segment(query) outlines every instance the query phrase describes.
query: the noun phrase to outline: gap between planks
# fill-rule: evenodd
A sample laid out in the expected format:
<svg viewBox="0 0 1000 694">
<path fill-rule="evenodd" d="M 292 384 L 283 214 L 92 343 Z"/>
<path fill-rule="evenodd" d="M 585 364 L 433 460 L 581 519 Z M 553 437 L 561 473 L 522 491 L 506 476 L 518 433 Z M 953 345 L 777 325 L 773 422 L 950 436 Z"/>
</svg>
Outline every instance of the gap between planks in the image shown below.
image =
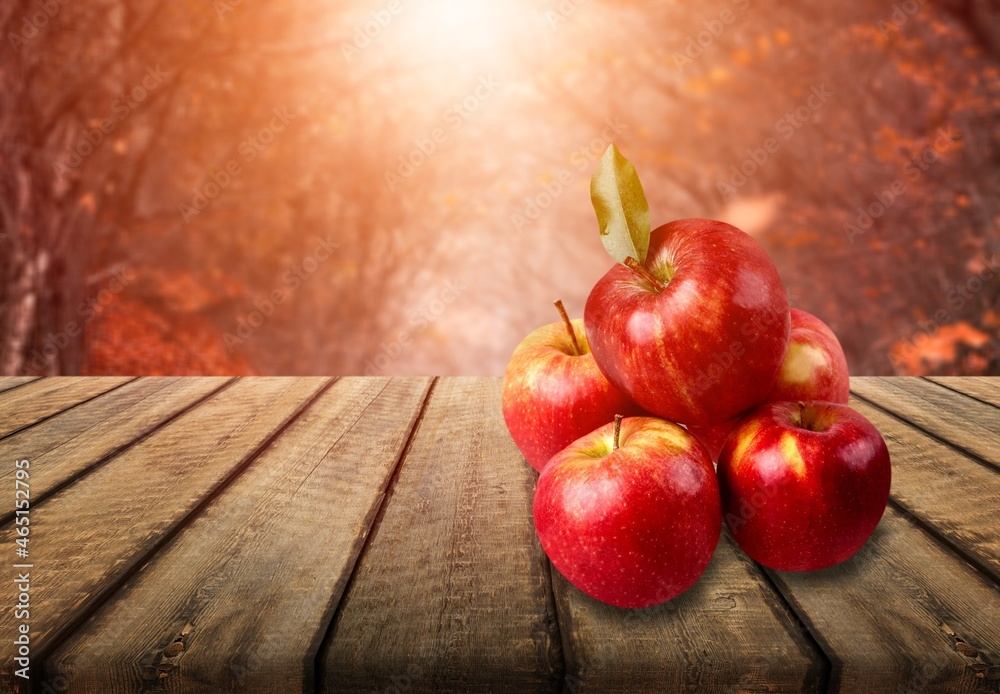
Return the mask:
<svg viewBox="0 0 1000 694">
<path fill-rule="evenodd" d="M 921 531 L 971 565 L 989 581 L 1000 587 L 1000 577 L 992 566 L 981 556 L 958 540 L 951 537 L 931 519 L 927 518 L 902 500 L 894 492 L 890 494 L 889 505 Z M 991 462 L 942 437 L 925 429 L 916 423 L 873 400 L 851 390 L 851 396 L 912 431 L 953 451 L 971 464 L 981 467 L 988 473 L 996 475 L 1000 472 Z M 959 391 L 948 389 L 975 402 L 982 402 Z M 992 404 L 983 402 L 983 406 L 994 408 Z M 933 381 L 928 381 L 932 385 L 940 385 Z M 1000 476 L 996 481 L 1000 485 Z"/>
<path fill-rule="evenodd" d="M 250 453 L 244 461 L 234 468 L 232 475 L 224 480 L 216 490 L 186 516 L 153 547 L 148 555 L 135 565 L 139 567 L 155 554 L 194 518 L 203 511 L 212 498 L 223 491 L 265 451 L 324 393 L 333 385 L 331 381 L 291 415 L 287 421 L 268 439 L 261 443 L 258 449 Z M 377 533 L 387 505 L 391 498 L 399 473 L 417 433 L 438 379 L 434 379 L 425 396 L 416 419 L 409 433 L 386 487 L 386 491 L 357 559 L 355 563 L 355 567 L 359 564 Z M 983 462 L 981 458 L 943 438 L 925 430 L 877 403 L 853 393 L 858 398 L 913 429 L 955 450 L 979 464 Z M 778 597 L 788 608 L 789 614 L 805 627 L 805 633 L 820 645 L 819 651 L 829 660 L 830 656 L 822 641 L 822 636 L 809 623 L 808 619 L 798 611 L 779 588 L 778 590 L 768 574 L 766 579 Z M 917 523 L 921 530 L 938 542 L 945 544 L 947 550 L 956 551 L 952 544 L 926 525 L 921 518 L 904 507 L 898 507 L 898 511 Z M 126 382 L 110 390 L 78 403 L 25 428 L 33 426 L 75 407 L 106 394 L 131 382 Z M 120 580 L 113 590 L 109 591 L 99 603 L 95 604 L 92 611 L 97 609 L 135 573 L 131 572 Z M 187 409 L 192 409 L 236 381 L 233 379 L 192 405 Z M 338 606 L 332 611 L 323 639 L 323 646 L 329 635 Z M 64 639 L 60 633 L 53 641 L 49 653 Z M 349 590 L 354 577 L 353 569 L 344 592 Z M 316 678 L 322 677 L 322 669 L 316 661 Z M 78 623 L 64 631 L 71 633 L 77 628 Z M 135 444 L 145 436 L 130 443 L 127 447 Z M 995 472 L 996 468 L 988 464 L 987 467 Z M 93 470 L 102 463 L 94 463 Z M 968 559 L 960 551 L 959 556 Z M 165 422 L 159 426 L 164 426 L 169 422 Z M 972 398 L 963 393 L 959 393 L 964 396 Z M 322 646 L 318 652 L 322 654 Z M 317 685 L 322 683 L 317 679 Z M 318 685 L 318 691 L 323 691 Z M 561 628 L 557 621 L 557 628 Z"/>
<path fill-rule="evenodd" d="M 118 456 L 149 438 L 179 418 L 185 415 L 234 384 L 239 378 L 230 378 L 217 388 L 202 396 L 130 440 L 81 469 L 69 475 L 61 481 L 32 498 L 32 509 L 36 508 L 50 498 L 61 492 L 73 484 L 96 471 Z M 15 509 L 0 515 L 0 528 L 4 527 L 15 518 Z M 114 392 L 117 388 L 97 396 L 101 397 Z M 127 385 L 135 381 L 129 381 L 121 386 Z M 30 427 L 36 426 L 44 421 L 40 421 Z"/>
<path fill-rule="evenodd" d="M 334 626 L 338 614 L 343 604 L 343 597 L 349 593 L 354 583 L 357 568 L 368 554 L 373 541 L 377 534 L 388 505 L 393 495 L 402 465 L 410 451 L 414 440 L 419 430 L 434 391 L 439 381 L 439 377 L 433 377 L 424 396 L 416 417 L 398 457 L 394 464 L 385 487 L 381 501 L 359 551 L 356 556 L 339 599 L 329 614 L 324 616 L 323 626 L 320 632 L 322 636 L 313 651 L 313 667 L 315 691 L 321 693 L 326 691 L 326 673 L 323 664 L 323 656 L 327 651 L 333 638 Z"/>
<path fill-rule="evenodd" d="M 989 565 L 980 557 L 959 543 L 950 538 L 940 530 L 931 522 L 894 498 L 890 496 L 889 506 L 893 508 L 902 516 L 946 549 L 952 552 L 972 566 L 988 580 L 1000 588 L 1000 579 Z"/>
<path fill-rule="evenodd" d="M 0 377 L 0 393 L 8 393 L 40 379 L 40 375 L 35 377 Z"/>
<path fill-rule="evenodd" d="M 905 424 L 930 438 L 935 440 L 958 452 L 978 464 L 994 472 L 1000 472 L 1000 461 L 995 462 L 939 434 L 925 428 L 904 415 L 899 413 L 869 396 L 863 395 L 851 388 L 850 395 Z M 963 393 L 942 387 L 944 390 L 967 398 L 972 402 L 982 402 Z M 931 384 L 939 385 L 932 381 L 926 381 Z M 987 407 L 994 407 L 988 404 L 983 403 Z"/>
<path fill-rule="evenodd" d="M 956 378 L 964 379 L 967 378 L 988 378 L 986 377 L 933 377 L 921 376 L 920 380 L 939 386 L 962 396 L 979 402 L 988 407 L 1000 410 L 1000 404 L 984 398 L 971 392 L 953 386 L 949 382 Z M 1000 382 L 1000 377 L 987 377 L 994 378 Z M 998 398 L 1000 398 L 1000 393 L 998 393 Z"/>
<path fill-rule="evenodd" d="M 288 416 L 276 430 L 234 467 L 226 477 L 203 497 L 186 515 L 181 518 L 136 559 L 132 566 L 110 585 L 104 587 L 85 609 L 81 611 L 57 633 L 53 635 L 35 655 L 43 670 L 51 655 L 61 647 L 92 615 L 96 613 L 145 565 L 152 559 L 195 519 L 275 442 L 280 438 L 289 427 L 325 393 L 335 384 L 338 378 L 332 378 Z"/>
<path fill-rule="evenodd" d="M 0 435 L 0 441 L 5 440 L 85 404 L 109 394 L 139 379 L 133 376 L 113 385 L 108 389 L 62 407 L 58 410 L 43 416 L 35 421 L 26 424 L 6 433 Z M 0 405 L 4 404 L 3 399 L 11 393 L 24 394 L 16 392 L 25 387 L 38 383 L 45 383 L 47 379 L 41 378 L 18 385 L 14 388 L 0 392 Z M 78 380 L 87 380 L 88 377 L 82 377 Z"/>
<path fill-rule="evenodd" d="M 524 690 L 550 691 L 563 687 L 563 661 L 557 645 L 550 576 L 528 520 L 535 473 L 524 462 L 509 437 L 500 414 L 500 379 L 452 378 L 439 381 L 398 473 L 390 500 L 339 608 L 320 666 L 326 691 L 367 691 L 389 685 L 391 675 L 414 677 L 410 685 L 416 692 L 438 687 L 442 690 L 497 689 L 498 682 L 517 683 Z"/>
<path fill-rule="evenodd" d="M 151 674 L 139 674 L 132 665 L 147 670 L 166 662 L 164 673 L 179 667 L 172 689 L 189 692 L 224 687 L 228 671 L 245 691 L 270 691 L 281 681 L 292 691 L 314 691 L 315 650 L 325 635 L 325 620 L 335 607 L 383 497 L 387 485 L 433 379 L 378 379 L 342 379 L 299 417 L 277 441 L 174 540 L 49 658 L 46 666 L 51 675 L 76 662 L 103 663 L 102 674 L 79 680 L 80 691 L 131 691 Z M 226 619 L 227 603 L 255 593 L 254 585 L 271 598 L 256 617 L 241 613 Z M 194 625 L 194 650 L 188 645 L 164 661 L 162 657 L 175 638 L 184 639 L 183 624 Z M 323 537 L 314 556 L 304 562 L 286 560 L 284 538 L 304 558 L 312 543 Z M 299 570 L 307 574 L 292 592 L 279 587 L 296 581 Z M 308 532 L 312 520 L 320 520 L 324 527 Z M 288 615 L 273 602 L 284 599 Z M 183 565 L 179 586 L 171 582 Z M 372 468 L 359 464 L 371 455 Z"/>
<path fill-rule="evenodd" d="M 752 564 L 776 597 L 779 603 L 783 606 L 791 620 L 797 627 L 798 631 L 824 661 L 821 673 L 818 694 L 827 694 L 830 690 L 835 664 L 839 665 L 839 661 L 831 644 L 824 639 L 820 631 L 812 622 L 801 606 L 781 589 L 770 570 L 751 559 Z M 723 532 L 728 533 L 728 528 L 723 523 Z M 737 550 L 743 552 L 742 547 Z"/>
</svg>

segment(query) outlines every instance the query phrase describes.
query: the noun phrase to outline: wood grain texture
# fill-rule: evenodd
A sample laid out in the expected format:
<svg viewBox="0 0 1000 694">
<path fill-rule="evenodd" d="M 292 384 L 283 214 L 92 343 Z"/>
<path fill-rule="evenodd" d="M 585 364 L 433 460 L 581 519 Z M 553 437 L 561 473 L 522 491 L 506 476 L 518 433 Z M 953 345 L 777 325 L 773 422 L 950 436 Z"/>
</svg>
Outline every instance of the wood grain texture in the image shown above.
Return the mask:
<svg viewBox="0 0 1000 694">
<path fill-rule="evenodd" d="M 828 662 L 758 568 L 739 549 L 725 530 L 709 567 L 692 589 L 671 601 L 642 610 L 626 610 L 603 604 L 576 590 L 553 568 L 553 581 L 566 656 L 568 688 L 575 692 L 673 692 L 728 693 L 739 691 L 792 692 L 821 691 L 828 669 Z"/>
<path fill-rule="evenodd" d="M 948 388 L 965 394 L 1000 408 L 1000 378 L 994 377 L 928 377 L 929 380 Z"/>
<path fill-rule="evenodd" d="M 100 693 L 133 692 L 158 683 L 172 692 L 231 691 L 250 692 L 311 691 L 316 654 L 425 397 L 431 379 L 342 378 L 302 414 L 250 468 L 51 657 L 52 673 L 79 670 L 71 691 Z M 177 655 L 168 650 L 181 637 Z"/>
<path fill-rule="evenodd" d="M 227 383 L 229 378 L 145 378 L 131 382 L 104 395 L 0 441 L 0 461 L 27 459 L 31 462 L 31 494 L 36 501 L 70 478 L 149 432 L 171 417 Z M 9 464 L 0 469 L 0 488 L 14 489 L 15 466 Z M 0 525 L 9 521 L 14 511 L 14 498 L 4 499 Z"/>
<path fill-rule="evenodd" d="M 808 573 L 768 572 L 813 633 L 833 662 L 829 692 L 931 692 L 938 693 L 996 691 L 1000 683 L 1000 591 L 992 581 L 954 554 L 890 506 L 869 542 L 850 560 L 830 569 Z"/>
<path fill-rule="evenodd" d="M 853 405 L 882 430 L 894 461 L 893 503 L 869 544 L 852 561 L 807 575 L 763 571 L 724 536 L 707 572 L 691 591 L 663 606 L 637 611 L 617 610 L 584 597 L 548 566 L 531 526 L 531 501 L 537 477 L 510 442 L 499 409 L 499 379 L 439 379 L 421 411 L 428 379 L 343 379 L 324 392 L 324 379 L 240 379 L 200 402 L 226 379 L 38 379 L 4 391 L 9 379 L 0 379 L 0 459 L 32 459 L 32 495 L 53 491 L 31 511 L 33 677 L 37 690 L 66 692 L 367 691 L 790 691 L 946 693 L 1000 691 L 1000 481 L 999 379 L 852 379 Z M 0 610 L 0 694 L 12 690 L 13 609 Z M 0 521 L 0 546 L 14 548 L 12 523 Z M 9 578 L 0 598 L 12 606 L 15 592 Z M 13 486 L 10 469 L 0 467 L 0 479 Z"/>
<path fill-rule="evenodd" d="M 926 380 L 914 378 L 856 378 L 851 380 L 851 391 L 921 428 L 1000 468 L 1000 410 Z"/>
<path fill-rule="evenodd" d="M 874 424 L 886 440 L 892 463 L 892 499 L 958 548 L 965 555 L 1000 582 L 1000 473 L 986 466 L 900 420 L 856 398 L 852 398 L 850 404 Z"/>
<path fill-rule="evenodd" d="M 39 379 L 41 377 L 33 376 L 24 376 L 22 377 L 0 377 L 0 393 L 17 388 Z"/>
<path fill-rule="evenodd" d="M 132 378 L 116 377 L 87 378 L 71 377 L 53 377 L 38 380 L 0 394 L 0 439 L 73 406 L 96 397 L 132 380 Z"/>
<path fill-rule="evenodd" d="M 241 464 L 286 423 L 327 383 L 326 379 L 261 378 L 241 380 L 72 485 L 45 500 L 31 510 L 30 562 L 37 577 L 31 591 L 31 622 L 33 655 L 41 660 L 55 638 L 77 624 L 186 521 L 189 514 L 239 470 Z M 0 690 L 11 685 L 13 646 L 11 639 L 0 640 Z M 0 634 L 12 634 L 15 627 L 13 610 L 0 611 Z M 0 547 L 14 547 L 14 528 L 9 524 L 0 531 Z M 4 589 L 7 598 L 12 599 L 13 587 Z"/>
<path fill-rule="evenodd" d="M 553 691 L 562 679 L 560 647 L 553 606 L 548 566 L 529 519 L 536 474 L 524 461 L 508 435 L 500 413 L 500 379 L 444 378 L 437 382 L 399 472 L 384 511 L 340 605 L 326 649 L 321 653 L 322 683 L 326 692 L 379 691 L 394 687 L 407 691 Z"/>
</svg>

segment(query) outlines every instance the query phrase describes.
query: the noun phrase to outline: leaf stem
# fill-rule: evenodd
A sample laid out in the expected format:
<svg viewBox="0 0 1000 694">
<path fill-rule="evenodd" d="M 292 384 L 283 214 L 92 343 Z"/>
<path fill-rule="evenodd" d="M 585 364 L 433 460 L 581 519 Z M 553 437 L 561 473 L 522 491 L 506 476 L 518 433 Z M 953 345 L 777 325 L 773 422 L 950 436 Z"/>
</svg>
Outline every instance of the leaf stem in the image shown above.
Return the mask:
<svg viewBox="0 0 1000 694">
<path fill-rule="evenodd" d="M 574 328 L 561 300 L 555 300 L 553 303 L 561 316 L 567 331 L 571 339 L 575 356 L 580 356 L 582 352 L 576 336 Z"/>
<path fill-rule="evenodd" d="M 658 292 L 663 292 L 666 286 L 642 264 L 638 262 L 635 258 L 629 256 L 624 260 L 624 265 L 653 285 L 654 289 Z"/>
</svg>

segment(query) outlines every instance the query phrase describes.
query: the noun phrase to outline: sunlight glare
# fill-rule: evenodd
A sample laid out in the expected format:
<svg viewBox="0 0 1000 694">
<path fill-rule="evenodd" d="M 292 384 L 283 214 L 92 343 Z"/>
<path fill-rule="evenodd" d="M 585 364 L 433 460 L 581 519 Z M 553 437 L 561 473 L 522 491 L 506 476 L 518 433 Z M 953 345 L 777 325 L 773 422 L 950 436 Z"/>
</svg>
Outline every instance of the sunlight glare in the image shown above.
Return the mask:
<svg viewBox="0 0 1000 694">
<path fill-rule="evenodd" d="M 501 2 L 486 0 L 425 0 L 414 4 L 410 25 L 411 40 L 417 53 L 424 56 L 448 60 L 462 58 L 499 58 L 510 45 L 516 22 L 519 3 L 513 1 Z"/>
</svg>

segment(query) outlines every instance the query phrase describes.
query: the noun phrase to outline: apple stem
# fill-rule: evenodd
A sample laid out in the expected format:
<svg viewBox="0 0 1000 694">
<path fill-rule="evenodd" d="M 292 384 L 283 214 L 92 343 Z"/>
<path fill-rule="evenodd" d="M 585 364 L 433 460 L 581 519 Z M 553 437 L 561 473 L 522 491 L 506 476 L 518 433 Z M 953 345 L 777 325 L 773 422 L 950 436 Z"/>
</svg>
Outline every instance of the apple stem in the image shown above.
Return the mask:
<svg viewBox="0 0 1000 694">
<path fill-rule="evenodd" d="M 582 353 L 571 321 L 567 313 L 561 300 L 557 300 L 553 303 L 561 316 L 572 342 L 575 356 L 580 356 Z"/>
<path fill-rule="evenodd" d="M 662 292 L 666 287 L 663 283 L 644 266 L 631 256 L 627 256 L 623 264 L 652 284 L 657 292 Z"/>
<path fill-rule="evenodd" d="M 805 428 L 809 428 L 807 423 L 805 421 L 805 403 L 802 401 L 798 401 L 797 403 L 799 407 L 799 425 Z"/>
<path fill-rule="evenodd" d="M 613 444 L 613 450 L 617 450 L 619 448 L 620 440 L 620 434 L 621 424 L 623 417 L 622 415 L 615 415 L 614 425 Z"/>
</svg>

